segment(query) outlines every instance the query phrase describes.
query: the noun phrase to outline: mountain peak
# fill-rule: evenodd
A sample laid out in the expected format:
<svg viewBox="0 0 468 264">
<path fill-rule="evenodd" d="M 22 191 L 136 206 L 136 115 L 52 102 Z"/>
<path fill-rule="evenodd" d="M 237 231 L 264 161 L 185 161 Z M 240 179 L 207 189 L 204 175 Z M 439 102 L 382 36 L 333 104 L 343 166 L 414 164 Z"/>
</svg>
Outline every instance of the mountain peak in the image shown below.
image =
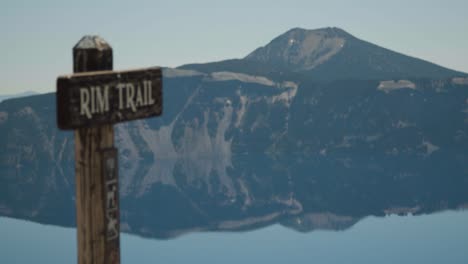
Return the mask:
<svg viewBox="0 0 468 264">
<path fill-rule="evenodd" d="M 257 49 L 248 55 L 245 59 L 265 63 L 270 63 L 294 70 L 308 70 L 312 69 L 331 58 L 343 48 L 347 40 L 352 36 L 342 29 L 334 27 L 329 27 L 312 30 L 300 28 L 294 28 L 279 36 L 263 47 Z"/>
<path fill-rule="evenodd" d="M 344 30 L 338 27 L 327 27 L 315 29 L 306 29 L 298 27 L 296 27 L 289 30 L 285 33 L 282 35 L 293 34 L 316 34 L 323 35 L 327 37 L 350 37 L 353 36 Z"/>
<path fill-rule="evenodd" d="M 321 28 L 311 30 L 297 27 L 289 30 L 275 38 L 265 46 L 258 48 L 242 59 L 235 59 L 203 64 L 190 64 L 181 66 L 181 68 L 195 70 L 202 72 L 228 71 L 263 76 L 276 80 L 293 79 L 299 77 L 304 80 L 347 80 L 351 79 L 368 80 L 393 80 L 418 78 L 443 78 L 464 77 L 468 74 L 448 69 L 432 63 L 387 49 L 357 38 L 340 28 L 334 27 Z"/>
</svg>

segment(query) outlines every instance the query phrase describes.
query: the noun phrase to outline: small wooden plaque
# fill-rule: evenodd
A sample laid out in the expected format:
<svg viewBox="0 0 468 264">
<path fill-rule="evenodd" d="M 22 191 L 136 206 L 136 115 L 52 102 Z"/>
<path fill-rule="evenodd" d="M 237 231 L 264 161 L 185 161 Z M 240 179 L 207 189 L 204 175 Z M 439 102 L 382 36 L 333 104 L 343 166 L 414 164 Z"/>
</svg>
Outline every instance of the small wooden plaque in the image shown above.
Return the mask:
<svg viewBox="0 0 468 264">
<path fill-rule="evenodd" d="M 59 129 L 68 130 L 96 126 L 104 124 L 111 124 L 161 115 L 162 111 L 162 72 L 160 68 L 147 68 L 147 69 L 124 71 L 103 71 L 79 73 L 67 76 L 60 76 L 57 80 L 57 121 Z"/>
</svg>

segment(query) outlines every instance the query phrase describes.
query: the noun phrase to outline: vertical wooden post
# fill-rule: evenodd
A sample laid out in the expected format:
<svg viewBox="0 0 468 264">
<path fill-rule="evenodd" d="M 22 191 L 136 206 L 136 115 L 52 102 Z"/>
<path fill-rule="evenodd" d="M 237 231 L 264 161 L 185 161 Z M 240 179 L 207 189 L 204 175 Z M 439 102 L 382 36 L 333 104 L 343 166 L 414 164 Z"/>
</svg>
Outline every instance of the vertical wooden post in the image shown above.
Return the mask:
<svg viewBox="0 0 468 264">
<path fill-rule="evenodd" d="M 114 145 L 114 132 L 112 124 L 75 130 L 75 158 L 77 225 L 78 257 L 78 264 L 89 264 L 120 263 L 120 240 L 117 175 L 117 157 Z M 101 38 L 97 36 L 84 36 L 73 49 L 74 73 L 90 71 L 112 70 L 113 66 L 112 48 Z"/>
</svg>

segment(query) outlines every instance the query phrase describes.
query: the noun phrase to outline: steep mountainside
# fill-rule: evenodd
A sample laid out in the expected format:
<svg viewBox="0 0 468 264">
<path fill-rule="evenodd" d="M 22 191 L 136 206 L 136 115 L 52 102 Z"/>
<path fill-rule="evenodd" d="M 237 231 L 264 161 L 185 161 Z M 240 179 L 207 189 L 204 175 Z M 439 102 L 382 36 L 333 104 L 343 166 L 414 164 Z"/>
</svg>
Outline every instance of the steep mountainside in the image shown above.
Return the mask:
<svg viewBox="0 0 468 264">
<path fill-rule="evenodd" d="M 146 236 L 171 237 L 194 230 L 245 230 L 277 222 L 301 231 L 320 229 L 345 229 L 367 215 L 382 215 L 392 211 L 422 213 L 463 206 L 468 200 L 468 153 L 468 79 L 385 81 L 343 81 L 303 86 L 290 82 L 278 83 L 265 78 L 225 72 L 206 74 L 189 71 L 166 69 L 164 73 L 164 99 L 166 107 L 163 117 L 126 123 L 116 126 L 116 144 L 119 149 L 123 229 Z M 55 94 L 47 94 L 25 98 L 8 100 L 0 104 L 0 214 L 53 224 L 74 225 L 74 208 L 73 133 L 57 131 L 55 120 Z"/>
</svg>

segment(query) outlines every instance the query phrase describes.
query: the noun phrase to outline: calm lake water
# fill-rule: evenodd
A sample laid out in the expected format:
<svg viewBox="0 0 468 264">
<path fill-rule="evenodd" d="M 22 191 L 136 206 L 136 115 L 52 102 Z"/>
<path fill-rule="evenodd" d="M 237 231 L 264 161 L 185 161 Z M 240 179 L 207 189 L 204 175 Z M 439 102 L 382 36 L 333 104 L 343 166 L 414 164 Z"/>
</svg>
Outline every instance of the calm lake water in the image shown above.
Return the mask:
<svg viewBox="0 0 468 264">
<path fill-rule="evenodd" d="M 455 212 L 450 211 L 418 216 L 404 216 L 368 217 L 344 231 L 316 231 L 301 233 L 277 224 L 257 230 L 245 232 L 213 232 L 193 233 L 167 240 L 146 239 L 133 235 L 122 234 L 121 247 L 122 263 L 270 263 L 448 263 L 468 264 L 468 210 Z M 76 229 L 45 225 L 4 217 L 0 217 L 0 263 L 76 263 Z"/>
</svg>

